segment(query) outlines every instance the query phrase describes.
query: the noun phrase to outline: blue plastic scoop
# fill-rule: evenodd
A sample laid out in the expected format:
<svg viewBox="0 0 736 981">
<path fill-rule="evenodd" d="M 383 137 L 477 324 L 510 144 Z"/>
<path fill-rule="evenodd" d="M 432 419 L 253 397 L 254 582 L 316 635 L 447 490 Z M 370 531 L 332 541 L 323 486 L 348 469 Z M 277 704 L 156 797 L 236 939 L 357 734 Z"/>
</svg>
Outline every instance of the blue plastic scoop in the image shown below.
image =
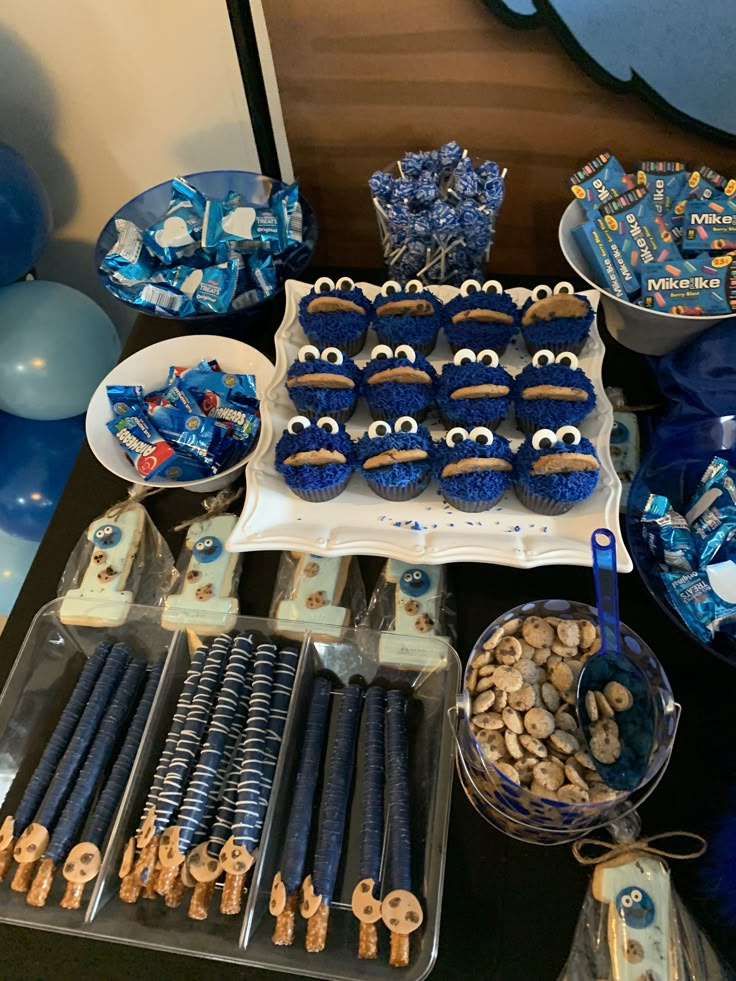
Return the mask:
<svg viewBox="0 0 736 981">
<path fill-rule="evenodd" d="M 598 613 L 601 636 L 601 650 L 589 659 L 580 675 L 577 693 L 577 710 L 581 728 L 597 770 L 607 785 L 618 790 L 632 791 L 640 785 L 648 767 L 654 738 L 654 704 L 649 684 L 643 672 L 633 659 L 621 649 L 618 607 L 618 595 L 615 535 L 609 530 L 601 527 L 592 533 L 591 542 Z"/>
</svg>

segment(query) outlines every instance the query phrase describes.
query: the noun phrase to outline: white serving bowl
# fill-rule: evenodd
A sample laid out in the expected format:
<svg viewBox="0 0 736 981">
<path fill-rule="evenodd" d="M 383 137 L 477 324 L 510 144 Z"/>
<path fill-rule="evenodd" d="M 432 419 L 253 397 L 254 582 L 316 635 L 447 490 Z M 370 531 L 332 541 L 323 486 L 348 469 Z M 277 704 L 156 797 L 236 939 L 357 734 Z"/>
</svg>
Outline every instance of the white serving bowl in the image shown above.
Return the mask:
<svg viewBox="0 0 736 981">
<path fill-rule="evenodd" d="M 681 346 L 712 326 L 727 318 L 723 316 L 690 316 L 686 317 L 644 308 L 638 305 L 618 298 L 601 288 L 593 279 L 588 265 L 572 235 L 572 230 L 584 221 L 584 212 L 578 201 L 573 201 L 568 206 L 562 216 L 559 227 L 559 240 L 561 249 L 568 263 L 577 274 L 594 288 L 600 289 L 607 327 L 611 335 L 624 346 L 640 353 L 655 355 L 663 355 Z"/>
<path fill-rule="evenodd" d="M 132 465 L 122 446 L 108 430 L 107 423 L 113 418 L 105 388 L 109 385 L 141 385 L 145 393 L 165 386 L 170 365 L 191 366 L 203 359 L 216 359 L 223 370 L 237 374 L 251 374 L 255 376 L 258 398 L 262 397 L 273 376 L 274 366 L 264 355 L 252 347 L 239 341 L 219 336 L 203 335 L 185 335 L 154 344 L 137 352 L 116 366 L 101 382 L 91 398 L 86 415 L 86 434 L 91 450 L 102 465 L 123 480 L 151 487 L 166 487 L 183 488 L 198 493 L 207 493 L 226 487 L 236 479 L 250 454 L 218 475 L 188 482 L 160 479 L 144 480 Z"/>
</svg>

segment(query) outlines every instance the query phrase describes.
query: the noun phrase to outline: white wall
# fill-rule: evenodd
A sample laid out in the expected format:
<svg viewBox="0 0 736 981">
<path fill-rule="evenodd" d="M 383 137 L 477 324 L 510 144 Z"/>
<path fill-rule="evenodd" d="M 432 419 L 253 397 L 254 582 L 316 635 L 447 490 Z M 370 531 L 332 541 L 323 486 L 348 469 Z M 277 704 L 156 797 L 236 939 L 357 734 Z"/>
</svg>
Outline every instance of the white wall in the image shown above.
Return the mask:
<svg viewBox="0 0 736 981">
<path fill-rule="evenodd" d="M 134 314 L 106 294 L 97 280 L 92 261 L 95 237 L 116 209 L 142 190 L 178 174 L 209 169 L 259 169 L 253 133 L 224 0 L 127 0 L 123 5 L 90 0 L 5 0 L 0 17 L 0 140 L 17 148 L 40 174 L 52 201 L 55 234 L 38 267 L 41 275 L 82 289 L 102 304 L 124 332 Z"/>
</svg>

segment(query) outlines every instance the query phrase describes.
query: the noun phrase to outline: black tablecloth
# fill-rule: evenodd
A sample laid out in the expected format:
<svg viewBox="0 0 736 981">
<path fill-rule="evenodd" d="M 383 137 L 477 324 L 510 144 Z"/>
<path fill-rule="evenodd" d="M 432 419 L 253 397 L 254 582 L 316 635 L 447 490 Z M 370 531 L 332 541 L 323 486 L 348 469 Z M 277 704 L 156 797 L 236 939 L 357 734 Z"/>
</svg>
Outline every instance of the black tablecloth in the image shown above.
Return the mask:
<svg viewBox="0 0 736 981">
<path fill-rule="evenodd" d="M 542 847 L 520 843 L 492 829 L 475 813 L 455 780 L 449 836 L 439 953 L 433 981 L 552 981 L 560 972 L 568 953 L 589 873 L 577 865 L 568 846 Z M 729 789 L 733 771 L 732 694 L 736 674 L 726 664 L 706 655 L 658 610 L 636 572 L 620 577 L 621 618 L 646 639 L 663 662 L 683 712 L 672 761 L 658 788 L 640 809 L 645 834 L 684 828 L 708 836 L 730 801 Z M 149 977 L 159 981 L 177 981 L 186 976 L 203 981 L 229 981 L 246 976 L 278 978 L 277 974 L 143 950 L 0 925 L 0 980 L 5 981 L 109 981 Z M 8 673 L 32 618 L 41 605 L 53 597 L 67 556 L 90 521 L 125 494 L 124 484 L 102 468 L 85 445 L 0 641 L 0 676 Z M 458 608 L 458 650 L 464 662 L 475 639 L 495 616 L 525 600 L 560 597 L 595 603 L 590 570 L 560 566 L 523 570 L 460 562 L 449 567 L 449 580 Z M 719 918 L 716 905 L 706 897 L 705 861 L 674 863 L 674 882 L 688 905 L 729 960 L 736 961 L 736 939 Z M 646 361 L 606 338 L 605 383 L 623 385 L 630 403 L 650 402 L 657 397 Z M 246 556 L 240 587 L 242 613 L 266 615 L 279 554 L 267 552 Z M 197 512 L 199 498 L 184 490 L 174 490 L 148 499 L 149 513 L 177 555 L 183 535 L 170 531 L 178 521 Z M 124 354 L 181 332 L 174 322 L 139 317 Z M 254 322 L 238 336 L 272 355 L 273 321 Z M 380 558 L 363 558 L 362 564 L 366 587 L 370 591 L 381 565 Z M 535 285 L 525 278 L 503 277 L 504 285 Z"/>
</svg>

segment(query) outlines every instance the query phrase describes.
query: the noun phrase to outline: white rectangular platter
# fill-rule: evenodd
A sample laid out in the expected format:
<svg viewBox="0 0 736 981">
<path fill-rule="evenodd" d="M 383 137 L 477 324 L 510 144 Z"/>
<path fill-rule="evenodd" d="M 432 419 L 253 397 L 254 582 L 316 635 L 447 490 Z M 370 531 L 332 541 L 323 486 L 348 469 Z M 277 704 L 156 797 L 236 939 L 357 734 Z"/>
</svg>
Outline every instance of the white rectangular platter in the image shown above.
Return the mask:
<svg viewBox="0 0 736 981">
<path fill-rule="evenodd" d="M 603 389 L 601 373 L 604 349 L 595 318 L 579 363 L 595 385 L 598 406 L 579 428 L 595 444 L 602 467 L 595 494 L 563 516 L 550 517 L 535 514 L 524 508 L 510 490 L 491 511 L 475 514 L 460 512 L 445 503 L 434 481 L 417 499 L 393 504 L 375 495 L 356 472 L 342 495 L 326 503 L 306 503 L 291 493 L 274 466 L 274 448 L 290 417 L 297 414 L 285 389 L 285 376 L 300 347 L 308 342 L 298 320 L 299 302 L 312 285 L 292 280 L 286 282 L 285 317 L 275 336 L 277 359 L 273 380 L 262 401 L 262 430 L 258 446 L 246 469 L 247 491 L 243 512 L 227 544 L 232 551 L 277 550 L 290 549 L 324 555 L 370 554 L 428 564 L 473 561 L 523 568 L 559 564 L 591 566 L 590 535 L 596 528 L 606 526 L 618 534 L 618 571 L 629 572 L 633 567 L 622 541 L 619 525 L 620 483 L 612 464 L 608 443 L 614 415 Z M 518 334 L 500 361 L 514 375 L 531 361 Z M 356 439 L 368 428 L 371 419 L 366 404 L 360 403 L 346 429 Z M 429 358 L 438 371 L 453 357 L 443 333 Z M 513 412 L 498 429 L 517 448 L 523 438 L 514 425 Z M 431 413 L 424 422 L 436 440 L 446 433 L 436 413 Z M 377 340 L 374 332 L 369 330 L 366 345 L 354 361 L 362 368 Z M 456 287 L 430 287 L 445 303 L 459 292 Z M 521 287 L 507 290 L 519 306 L 532 292 Z M 597 311 L 600 293 L 591 289 L 583 293 Z M 358 283 L 371 300 L 379 291 L 375 285 Z"/>
</svg>

